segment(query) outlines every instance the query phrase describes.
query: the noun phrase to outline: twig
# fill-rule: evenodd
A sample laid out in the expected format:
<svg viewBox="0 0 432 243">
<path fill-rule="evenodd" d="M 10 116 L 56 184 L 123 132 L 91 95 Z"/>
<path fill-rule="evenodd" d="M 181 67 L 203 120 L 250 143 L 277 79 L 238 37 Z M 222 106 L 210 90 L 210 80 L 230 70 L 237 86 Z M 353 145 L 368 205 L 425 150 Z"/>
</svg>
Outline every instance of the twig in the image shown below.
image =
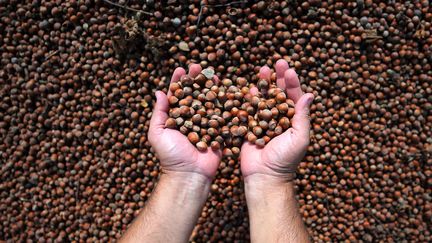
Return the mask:
<svg viewBox="0 0 432 243">
<path fill-rule="evenodd" d="M 389 229 L 385 227 L 386 225 L 385 223 L 380 220 L 382 219 L 380 219 L 369 210 L 366 210 L 366 212 L 368 212 L 382 227 L 385 232 L 389 235 L 390 235 L 394 237 L 395 235 L 394 233 L 389 230 Z M 396 238 L 398 238 L 397 235 Z"/>
<path fill-rule="evenodd" d="M 57 50 L 51 53 L 45 58 L 44 62 L 48 60 L 53 56 L 57 54 L 59 51 L 60 50 Z"/>
<path fill-rule="evenodd" d="M 76 203 L 77 205 L 79 194 L 80 186 L 80 182 L 81 181 L 77 180 L 77 184 L 75 194 Z"/>
<path fill-rule="evenodd" d="M 197 22 L 197 26 L 198 28 L 201 18 L 203 9 L 205 5 L 202 4 L 203 2 L 204 1 L 200 1 L 200 9 Z"/>
<path fill-rule="evenodd" d="M 236 1 L 232 2 L 224 4 L 217 4 L 211 5 L 207 4 L 204 6 L 211 7 L 219 7 L 230 6 L 236 4 L 243 3 L 247 3 L 247 1 Z"/>
<path fill-rule="evenodd" d="M 153 13 L 152 13 L 145 11 L 133 8 L 126 6 L 121 5 L 117 3 L 115 3 L 109 0 L 102 0 L 105 2 L 114 6 L 126 9 L 126 10 L 133 11 L 145 14 L 152 16 L 153 16 Z"/>
</svg>

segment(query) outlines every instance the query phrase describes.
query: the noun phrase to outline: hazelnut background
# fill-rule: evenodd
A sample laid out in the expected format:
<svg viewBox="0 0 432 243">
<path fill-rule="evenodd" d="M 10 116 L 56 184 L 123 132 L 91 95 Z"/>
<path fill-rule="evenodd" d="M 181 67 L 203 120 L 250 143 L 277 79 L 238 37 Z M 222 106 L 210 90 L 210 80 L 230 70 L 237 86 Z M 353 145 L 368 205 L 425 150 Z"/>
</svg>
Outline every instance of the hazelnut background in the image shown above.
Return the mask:
<svg viewBox="0 0 432 243">
<path fill-rule="evenodd" d="M 156 90 L 168 91 L 170 75 L 176 67 L 198 62 L 203 68 L 212 67 L 223 85 L 229 86 L 240 77 L 251 84 L 264 88 L 270 86 L 255 75 L 262 65 L 272 66 L 281 57 L 298 73 L 304 91 L 314 93 L 315 99 L 311 109 L 311 142 L 306 155 L 298 169 L 296 184 L 300 210 L 312 238 L 316 242 L 342 241 L 389 242 L 431 242 L 432 194 L 432 37 L 431 33 L 432 11 L 429 1 L 379 1 L 367 0 L 345 1 L 250 1 L 231 4 L 226 1 L 205 0 L 173 1 L 113 1 L 118 7 L 103 0 L 39 1 L 22 1 L 10 0 L 0 2 L 0 239 L 13 242 L 29 240 L 76 241 L 109 241 L 120 237 L 151 195 L 159 175 L 158 160 L 148 142 L 147 135 Z M 223 160 L 200 218 L 191 238 L 191 242 L 249 242 L 248 218 L 242 179 L 237 159 L 233 159 L 240 151 L 233 148 L 223 147 L 224 154 L 232 156 Z M 247 140 L 264 143 L 265 131 L 257 128 L 247 132 Z M 222 118 L 243 120 L 245 113 L 221 113 Z M 170 119 L 169 127 L 182 123 L 180 114 L 191 112 L 185 109 L 177 111 L 178 117 Z M 266 119 L 270 112 L 263 111 L 258 126 L 270 126 Z M 201 134 L 199 119 L 192 117 L 192 129 Z M 204 101 L 222 98 L 211 94 L 199 97 Z M 220 142 L 229 129 L 224 128 L 214 140 Z M 219 127 L 219 121 L 209 119 L 208 124 Z M 182 104 L 197 105 L 187 99 L 181 98 Z M 241 105 L 234 102 L 224 103 L 232 108 Z M 239 144 L 239 139 L 232 139 L 231 144 Z"/>
</svg>

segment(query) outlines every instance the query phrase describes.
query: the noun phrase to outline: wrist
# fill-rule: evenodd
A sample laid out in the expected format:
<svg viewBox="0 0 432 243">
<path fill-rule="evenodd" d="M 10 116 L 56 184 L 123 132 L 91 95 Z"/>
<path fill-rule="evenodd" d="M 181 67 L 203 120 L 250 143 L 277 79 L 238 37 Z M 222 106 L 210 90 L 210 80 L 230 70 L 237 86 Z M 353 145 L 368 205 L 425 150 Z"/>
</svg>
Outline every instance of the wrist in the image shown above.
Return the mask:
<svg viewBox="0 0 432 243">
<path fill-rule="evenodd" d="M 211 185 L 211 179 L 208 177 L 199 173 L 195 172 L 168 171 L 164 170 L 159 179 L 158 185 L 165 187 L 175 188 L 179 194 L 181 193 L 206 198 L 209 192 L 209 189 Z"/>
<path fill-rule="evenodd" d="M 294 183 L 293 179 L 287 180 L 287 177 L 283 177 L 266 174 L 258 173 L 253 174 L 249 175 L 244 178 L 245 184 L 245 192 L 248 200 L 261 200 L 264 198 L 269 198 L 284 197 L 294 198 L 295 194 Z M 290 175 L 294 178 L 295 175 Z"/>
<path fill-rule="evenodd" d="M 293 173 L 278 174 L 264 173 L 255 173 L 248 175 L 244 177 L 245 185 L 246 185 L 252 188 L 260 189 L 264 190 L 269 189 L 279 190 L 288 187 L 294 187 L 294 180 L 296 175 L 293 171 Z"/>
<path fill-rule="evenodd" d="M 212 159 L 204 158 L 198 158 L 192 157 L 191 160 L 193 161 L 164 160 L 160 160 L 162 175 L 166 174 L 170 177 L 176 178 L 183 179 L 191 177 L 199 180 L 203 180 L 205 178 L 211 183 L 217 171 L 218 166 L 220 161 L 212 161 Z M 190 156 L 194 156 L 193 154 Z"/>
</svg>

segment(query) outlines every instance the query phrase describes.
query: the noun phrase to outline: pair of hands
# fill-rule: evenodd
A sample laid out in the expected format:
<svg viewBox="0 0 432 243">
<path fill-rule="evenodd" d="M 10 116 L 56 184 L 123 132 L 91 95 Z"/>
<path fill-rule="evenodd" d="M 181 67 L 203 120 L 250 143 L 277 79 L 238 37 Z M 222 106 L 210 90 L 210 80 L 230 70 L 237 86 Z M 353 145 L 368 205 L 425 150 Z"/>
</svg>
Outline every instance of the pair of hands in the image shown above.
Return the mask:
<svg viewBox="0 0 432 243">
<path fill-rule="evenodd" d="M 288 63 L 281 59 L 275 65 L 277 81 L 277 86 L 285 91 L 288 97 L 295 102 L 295 114 L 291 122 L 293 126 L 280 135 L 272 139 L 263 149 L 247 142 L 241 146 L 240 160 L 242 173 L 245 178 L 255 175 L 266 175 L 282 181 L 291 179 L 300 161 L 303 157 L 309 142 L 309 133 L 310 129 L 309 110 L 314 97 L 311 93 L 303 94 L 298 77 L 295 71 L 289 68 Z M 162 167 L 166 173 L 176 172 L 196 173 L 206 177 L 210 180 L 214 178 L 222 156 L 221 150 L 215 151 L 209 147 L 207 151 L 201 152 L 182 134 L 177 130 L 165 128 L 165 123 L 168 118 L 169 104 L 167 99 L 170 95 L 157 90 L 156 94 L 157 102 L 154 108 L 149 130 L 149 140 L 159 158 Z M 259 78 L 270 81 L 272 73 L 269 67 L 265 66 L 260 69 Z M 170 82 L 177 82 L 187 72 L 182 68 L 176 68 Z M 189 67 L 189 75 L 195 78 L 201 71 L 201 65 L 194 64 Z M 259 92 L 257 88 L 253 88 L 249 91 L 255 96 Z"/>
</svg>

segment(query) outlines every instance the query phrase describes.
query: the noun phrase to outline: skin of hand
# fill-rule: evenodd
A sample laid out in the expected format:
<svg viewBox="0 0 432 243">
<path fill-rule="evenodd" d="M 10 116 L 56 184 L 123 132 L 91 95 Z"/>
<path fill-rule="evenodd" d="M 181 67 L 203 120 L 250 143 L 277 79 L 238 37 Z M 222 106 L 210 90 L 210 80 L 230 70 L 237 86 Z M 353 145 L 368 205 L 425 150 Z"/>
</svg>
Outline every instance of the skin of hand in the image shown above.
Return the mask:
<svg viewBox="0 0 432 243">
<path fill-rule="evenodd" d="M 274 138 L 262 148 L 260 148 L 248 142 L 244 143 L 241 149 L 241 170 L 244 178 L 254 174 L 264 174 L 287 180 L 292 180 L 297 167 L 300 161 L 303 157 L 309 143 L 310 122 L 309 115 L 309 108 L 314 98 L 313 94 L 309 93 L 303 94 L 300 85 L 299 79 L 295 71 L 289 68 L 287 61 L 281 59 L 276 62 L 275 66 L 277 82 L 277 86 L 282 89 L 287 93 L 287 97 L 293 100 L 295 104 L 295 115 L 291 121 L 292 127 L 280 135 Z M 270 82 L 271 76 L 271 71 L 266 65 L 260 69 L 259 77 Z M 250 92 L 254 95 L 258 94 L 258 88 L 252 88 Z"/>
<path fill-rule="evenodd" d="M 187 242 L 208 196 L 212 179 L 216 173 L 222 154 L 220 150 L 215 151 L 210 148 L 204 152 L 198 151 L 196 147 L 189 142 L 188 138 L 176 130 L 165 128 L 165 123 L 168 118 L 169 105 L 168 98 L 171 94 L 170 92 L 166 95 L 158 90 L 156 94 L 157 102 L 154 108 L 149 130 L 149 140 L 159 159 L 163 172 L 151 197 L 144 208 L 125 233 L 119 242 Z M 177 68 L 174 72 L 171 82 L 176 82 L 187 72 L 182 68 Z M 189 69 L 189 76 L 196 77 L 201 71 L 201 66 L 193 63 Z M 215 82 L 220 81 L 215 77 Z"/>
<path fill-rule="evenodd" d="M 211 180 L 214 176 L 216 172 L 220 162 L 222 154 L 220 150 L 214 151 L 209 147 L 207 151 L 201 152 L 192 144 L 189 142 L 188 138 L 177 130 L 165 128 L 165 123 L 169 116 L 168 115 L 169 108 L 168 97 L 172 95 L 170 91 L 166 96 L 162 91 L 157 91 L 156 96 L 157 100 L 150 123 L 149 134 L 149 140 L 159 159 L 161 166 L 165 173 L 173 171 L 197 173 L 205 176 Z M 174 71 L 171 82 L 176 82 L 180 80 L 181 76 L 187 74 L 183 68 L 178 68 Z M 189 69 L 189 75 L 192 77 L 196 77 L 201 71 L 201 66 L 197 64 L 192 64 Z M 218 82 L 217 77 L 214 81 Z"/>
<path fill-rule="evenodd" d="M 283 60 L 278 60 L 275 66 L 277 82 L 277 86 L 285 91 L 288 97 L 295 102 L 295 114 L 291 122 L 292 127 L 280 135 L 274 138 L 261 149 L 247 142 L 243 144 L 240 155 L 241 163 L 241 169 L 245 182 L 245 193 L 249 213 L 251 242 L 309 242 L 307 230 L 302 221 L 295 198 L 295 192 L 293 180 L 297 166 L 304 155 L 309 142 L 310 123 L 309 118 L 309 109 L 314 97 L 311 93 L 304 94 L 301 90 L 299 80 L 294 70 L 289 68 L 287 62 Z M 271 73 L 269 67 L 262 67 L 259 74 L 261 79 L 270 81 Z M 250 92 L 254 95 L 258 94 L 257 88 L 252 88 Z"/>
</svg>

